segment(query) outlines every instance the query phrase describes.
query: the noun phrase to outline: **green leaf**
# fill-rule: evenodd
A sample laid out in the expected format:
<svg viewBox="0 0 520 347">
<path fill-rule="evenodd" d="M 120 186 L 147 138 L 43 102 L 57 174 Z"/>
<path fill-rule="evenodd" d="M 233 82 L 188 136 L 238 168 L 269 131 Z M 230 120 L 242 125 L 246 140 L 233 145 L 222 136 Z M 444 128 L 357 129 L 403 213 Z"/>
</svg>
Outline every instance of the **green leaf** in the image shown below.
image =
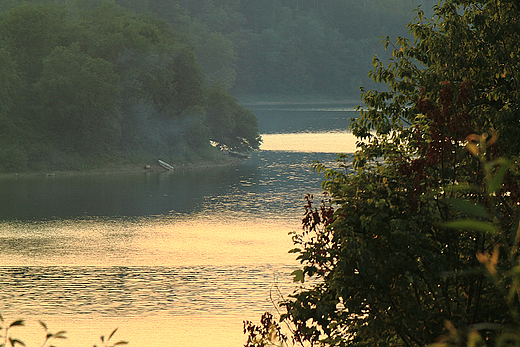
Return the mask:
<svg viewBox="0 0 520 347">
<path fill-rule="evenodd" d="M 499 168 L 495 175 L 488 183 L 488 193 L 491 194 L 496 193 L 497 190 L 501 187 L 503 180 L 504 177 L 508 170 L 511 165 L 512 164 L 508 161 L 504 159 L 500 159 L 495 163 L 499 164 Z"/>
<path fill-rule="evenodd" d="M 293 277 L 293 282 L 299 282 L 304 283 L 304 274 L 303 270 L 299 269 L 292 272 L 291 275 L 295 277 Z"/>
<path fill-rule="evenodd" d="M 494 233 L 496 229 L 492 223 L 474 220 L 468 220 L 459 220 L 442 223 L 441 225 L 448 228 L 459 229 L 466 229 L 484 232 Z"/>
<path fill-rule="evenodd" d="M 9 328 L 16 326 L 24 326 L 24 321 L 22 320 L 18 320 L 13 322 L 9 325 Z"/>
<path fill-rule="evenodd" d="M 12 347 L 13 347 L 17 344 L 19 344 L 23 346 L 26 346 L 26 344 L 20 340 L 12 338 L 9 338 L 10 343 Z"/>
<path fill-rule="evenodd" d="M 479 191 L 478 187 L 476 187 L 464 182 L 461 183 L 453 185 L 449 185 L 445 186 L 440 189 L 441 192 L 452 193 L 469 192 L 473 192 L 471 191 L 477 192 Z"/>
<path fill-rule="evenodd" d="M 448 198 L 444 201 L 448 204 L 455 209 L 467 215 L 472 217 L 483 218 L 489 218 L 489 215 L 484 206 L 479 204 L 475 204 L 472 202 L 467 200 L 452 198 Z"/>
<path fill-rule="evenodd" d="M 59 331 L 53 335 L 54 338 L 59 339 L 66 339 L 67 337 L 65 336 L 66 332 L 67 331 Z"/>
<path fill-rule="evenodd" d="M 517 332 L 505 331 L 507 332 L 502 332 L 498 338 L 496 345 L 497 347 L 518 346 L 520 343 L 520 336 Z"/>
<path fill-rule="evenodd" d="M 110 335 L 109 334 L 108 340 L 109 340 L 113 337 L 116 332 L 117 332 L 118 328 L 114 329 Z"/>
<path fill-rule="evenodd" d="M 47 325 L 42 321 L 40 320 L 38 321 L 41 326 L 47 331 L 48 329 Z"/>
</svg>

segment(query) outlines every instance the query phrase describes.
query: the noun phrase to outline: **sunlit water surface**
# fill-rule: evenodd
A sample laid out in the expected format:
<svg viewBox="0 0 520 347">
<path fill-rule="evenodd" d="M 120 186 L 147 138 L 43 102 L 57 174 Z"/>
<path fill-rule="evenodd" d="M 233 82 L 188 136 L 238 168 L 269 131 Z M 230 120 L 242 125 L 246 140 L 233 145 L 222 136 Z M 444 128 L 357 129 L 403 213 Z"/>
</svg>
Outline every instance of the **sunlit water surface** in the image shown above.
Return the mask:
<svg viewBox="0 0 520 347">
<path fill-rule="evenodd" d="M 245 340 L 242 330 L 242 320 L 257 320 L 264 311 L 276 312 L 273 303 L 295 290 L 290 274 L 299 265 L 288 251 L 293 246 L 289 233 L 300 229 L 304 194 L 309 193 L 320 194 L 321 177 L 312 171 L 311 163 L 318 160 L 332 166 L 338 152 L 352 152 L 356 142 L 346 131 L 351 110 L 335 105 L 297 108 L 292 106 L 282 110 L 256 109 L 264 139 L 261 150 L 238 166 L 189 171 L 140 174 L 96 175 L 17 178 L 1 180 L 0 225 L 0 311 L 6 319 L 26 318 L 28 327 L 12 329 L 31 346 L 40 346 L 44 333 L 37 320 L 44 320 L 52 331 L 67 330 L 68 340 L 54 342 L 58 346 L 92 346 L 118 326 L 114 339 L 130 340 L 130 346 L 186 346 L 242 346 Z M 319 114 L 326 119 L 334 119 L 332 131 L 326 132 Z M 273 122 L 283 135 L 270 130 Z M 320 127 L 311 127 L 313 119 Z M 301 121 L 296 126 L 291 117 Z"/>
</svg>

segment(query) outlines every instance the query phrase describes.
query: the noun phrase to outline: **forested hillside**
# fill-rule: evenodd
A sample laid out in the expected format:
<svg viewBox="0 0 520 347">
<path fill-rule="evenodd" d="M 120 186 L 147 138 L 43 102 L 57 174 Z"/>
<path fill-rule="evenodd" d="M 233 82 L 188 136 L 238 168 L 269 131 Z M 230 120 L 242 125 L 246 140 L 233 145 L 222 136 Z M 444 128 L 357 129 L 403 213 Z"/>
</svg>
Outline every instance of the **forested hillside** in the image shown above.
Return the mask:
<svg viewBox="0 0 520 347">
<path fill-rule="evenodd" d="M 141 158 L 158 157 L 174 161 L 194 161 L 213 155 L 217 152 L 210 142 L 217 147 L 238 150 L 256 149 L 259 144 L 256 119 L 253 113 L 239 106 L 223 85 L 206 83 L 204 72 L 197 60 L 189 35 L 173 30 L 167 22 L 151 14 L 137 14 L 110 1 L 40 2 L 4 1 L 0 6 L 0 123 L 0 167 L 2 171 L 14 171 L 81 168 L 106 162 L 136 160 Z M 179 27 L 192 25 L 187 17 L 186 23 L 176 22 Z"/>
<path fill-rule="evenodd" d="M 381 36 L 394 37 L 407 35 L 406 25 L 415 15 L 413 11 L 421 4 L 427 15 L 438 1 L 434 0 L 217 0 L 115 0 L 119 4 L 143 13 L 152 12 L 162 17 L 177 29 L 183 21 L 179 19 L 182 13 L 189 15 L 193 21 L 190 27 L 182 25 L 181 31 L 189 28 L 194 35 L 197 54 L 210 80 L 219 80 L 231 86 L 232 93 L 237 96 L 250 95 L 293 97 L 297 95 L 315 95 L 333 98 L 358 98 L 360 87 L 370 88 L 374 85 L 367 76 L 372 67 L 372 59 L 375 54 L 388 55 L 380 45 Z"/>
<path fill-rule="evenodd" d="M 370 89 L 374 86 L 367 76 L 372 67 L 372 58 L 377 53 L 382 60 L 388 55 L 380 45 L 381 37 L 407 35 L 406 25 L 414 15 L 413 11 L 421 3 L 427 15 L 437 0 L 366 0 L 360 1 L 338 0 L 5 0 L 0 3 L 0 77 L 2 81 L 0 115 L 3 124 L 1 137 L 0 166 L 3 171 L 70 167 L 75 160 L 81 167 L 87 157 L 112 161 L 117 157 L 127 159 L 153 155 L 175 160 L 195 160 L 208 151 L 210 140 L 221 147 L 240 150 L 258 147 L 259 141 L 254 114 L 239 106 L 231 95 L 241 98 L 284 99 L 309 97 L 358 99 L 360 88 Z"/>
</svg>

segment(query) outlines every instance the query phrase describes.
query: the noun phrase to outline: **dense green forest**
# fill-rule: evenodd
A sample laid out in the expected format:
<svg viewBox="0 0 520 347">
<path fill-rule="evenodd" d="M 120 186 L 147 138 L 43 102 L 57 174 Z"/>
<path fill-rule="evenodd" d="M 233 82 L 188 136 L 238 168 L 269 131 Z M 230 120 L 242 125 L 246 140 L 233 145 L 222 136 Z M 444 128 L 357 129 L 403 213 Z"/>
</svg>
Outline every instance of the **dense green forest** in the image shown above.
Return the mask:
<svg viewBox="0 0 520 347">
<path fill-rule="evenodd" d="M 385 55 L 385 51 L 380 45 L 380 37 L 385 36 L 395 37 L 407 35 L 406 25 L 414 16 L 413 10 L 421 3 L 428 13 L 437 0 L 366 0 L 360 1 L 346 0 L 184 0 L 115 0 L 120 4 L 136 11 L 156 13 L 178 29 L 182 12 L 191 18 L 191 26 L 183 26 L 180 30 L 190 29 L 199 59 L 210 80 L 218 80 L 230 86 L 233 94 L 238 97 L 256 95 L 267 97 L 280 96 L 284 98 L 305 95 L 344 99 L 349 98 L 358 99 L 360 87 L 370 88 L 375 85 L 366 77 L 372 67 L 371 63 L 374 54 Z"/>
<path fill-rule="evenodd" d="M 107 162 L 136 160 L 161 157 L 173 161 L 194 161 L 219 156 L 217 149 L 247 150 L 258 148 L 259 141 L 256 118 L 252 112 L 239 106 L 223 84 L 206 82 L 204 72 L 196 58 L 195 50 L 187 34 L 173 30 L 167 22 L 151 14 L 137 14 L 110 1 L 80 1 L 68 4 L 12 1 L 3 3 L 0 15 L 0 117 L 2 125 L 0 136 L 0 168 L 4 171 L 15 171 L 82 168 Z"/>
<path fill-rule="evenodd" d="M 257 148 L 259 144 L 256 120 L 251 112 L 239 106 L 232 96 L 245 99 L 284 99 L 297 98 L 358 99 L 360 88 L 372 89 L 375 83 L 367 77 L 375 53 L 384 58 L 391 56 L 380 45 L 381 36 L 407 36 L 406 25 L 414 15 L 413 11 L 419 4 L 418 0 L 357 1 L 271 0 L 7 0 L 0 2 L 0 75 L 2 79 L 0 115 L 4 124 L 1 137 L 0 168 L 4 171 L 59 169 L 93 165 L 93 162 L 136 159 L 158 155 L 172 161 L 194 161 L 211 154 L 210 140 L 220 148 L 242 150 Z M 422 1 L 424 9 L 430 10 L 435 0 Z"/>
<path fill-rule="evenodd" d="M 409 35 L 405 25 L 415 16 L 414 11 L 420 4 L 427 15 L 432 14 L 432 6 L 437 4 L 438 0 L 365 0 L 361 1 L 345 0 L 183 0 L 110 0 L 138 14 L 153 14 L 165 20 L 170 28 L 177 33 L 182 33 L 187 43 L 192 47 L 209 83 L 219 82 L 229 87 L 232 94 L 238 97 L 258 95 L 264 98 L 293 98 L 297 96 L 312 96 L 358 100 L 360 87 L 370 89 L 376 86 L 367 76 L 372 67 L 372 58 L 376 55 L 391 58 L 380 45 L 383 35 L 393 38 Z M 95 7 L 103 0 L 32 0 L 32 2 L 42 2 L 72 5 L 76 8 Z M 0 9 L 11 7 L 22 0 L 7 0 L 0 4 Z"/>
</svg>

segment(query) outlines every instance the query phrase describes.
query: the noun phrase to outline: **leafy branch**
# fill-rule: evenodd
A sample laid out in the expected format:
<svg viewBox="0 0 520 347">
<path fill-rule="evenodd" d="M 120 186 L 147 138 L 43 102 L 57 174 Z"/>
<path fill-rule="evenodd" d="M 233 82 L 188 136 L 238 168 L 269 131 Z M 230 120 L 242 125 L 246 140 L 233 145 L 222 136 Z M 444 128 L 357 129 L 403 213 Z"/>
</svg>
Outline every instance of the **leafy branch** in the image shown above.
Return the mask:
<svg viewBox="0 0 520 347">
<path fill-rule="evenodd" d="M 111 340 L 117 331 L 118 330 L 116 327 L 106 339 L 104 335 L 103 334 L 100 338 L 101 343 L 102 343 L 99 347 L 113 347 L 118 346 L 127 345 L 128 343 L 127 341 L 123 341 L 121 340 L 112 344 L 111 345 Z M 98 347 L 99 346 L 98 345 L 94 345 L 94 347 Z"/>
<path fill-rule="evenodd" d="M 490 279 L 503 296 L 500 300 L 504 300 L 509 308 L 509 314 L 515 323 L 515 326 L 494 322 L 481 322 L 473 324 L 464 330 L 456 328 L 450 321 L 446 321 L 445 326 L 449 333 L 441 337 L 440 341 L 432 345 L 436 347 L 459 346 L 486 346 L 487 338 L 480 332 L 491 331 L 499 332 L 495 342 L 495 346 L 520 346 L 520 316 L 519 312 L 520 296 L 520 263 L 517 257 L 520 238 L 520 225 L 517 221 L 513 228 L 503 231 L 501 226 L 499 213 L 495 209 L 498 192 L 503 186 L 504 179 L 511 166 L 511 162 L 503 158 L 490 161 L 487 158 L 487 148 L 496 141 L 496 136 L 471 134 L 467 139 L 466 149 L 475 157 L 479 159 L 484 171 L 485 183 L 485 190 L 482 194 L 487 196 L 488 205 L 476 204 L 460 199 L 449 199 L 450 206 L 469 217 L 477 217 L 478 219 L 469 218 L 454 220 L 443 223 L 445 227 L 458 230 L 464 229 L 489 234 L 495 238 L 492 251 L 488 250 L 478 251 L 475 256 L 484 269 Z M 501 249 L 509 253 L 506 258 L 500 256 Z M 468 187 L 474 191 L 478 189 L 475 187 Z"/>
</svg>

